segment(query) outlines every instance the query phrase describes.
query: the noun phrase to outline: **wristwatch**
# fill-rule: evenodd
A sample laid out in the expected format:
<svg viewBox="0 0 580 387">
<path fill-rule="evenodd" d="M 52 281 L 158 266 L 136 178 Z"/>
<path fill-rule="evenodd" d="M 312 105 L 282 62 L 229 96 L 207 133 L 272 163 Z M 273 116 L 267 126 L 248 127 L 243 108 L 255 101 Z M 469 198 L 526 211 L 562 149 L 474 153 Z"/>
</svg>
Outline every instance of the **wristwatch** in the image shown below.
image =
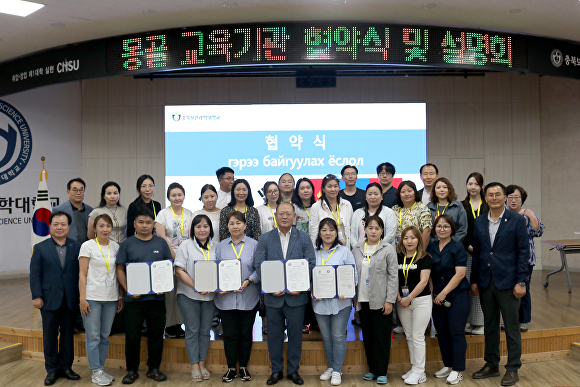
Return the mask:
<svg viewBox="0 0 580 387">
<path fill-rule="evenodd" d="M 524 282 L 519 282 L 521 283 L 516 283 L 519 285 L 523 287 L 527 286 L 526 285 L 526 283 Z"/>
</svg>

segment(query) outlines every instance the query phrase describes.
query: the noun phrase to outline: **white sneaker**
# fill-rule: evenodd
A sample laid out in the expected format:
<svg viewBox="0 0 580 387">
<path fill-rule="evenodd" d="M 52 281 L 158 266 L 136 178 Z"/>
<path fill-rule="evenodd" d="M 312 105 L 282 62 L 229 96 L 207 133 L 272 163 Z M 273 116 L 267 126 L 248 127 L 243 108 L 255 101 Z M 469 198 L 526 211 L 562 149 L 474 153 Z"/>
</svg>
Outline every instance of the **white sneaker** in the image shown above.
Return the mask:
<svg viewBox="0 0 580 387">
<path fill-rule="evenodd" d="M 394 334 L 395 333 L 399 333 L 398 334 L 404 333 L 404 330 L 402 326 L 399 326 L 393 329 Z"/>
<path fill-rule="evenodd" d="M 472 333 L 473 328 L 474 327 L 470 325 L 465 328 L 465 333 L 470 334 Z"/>
<path fill-rule="evenodd" d="M 328 368 L 320 377 L 320 380 L 327 381 L 331 379 L 333 373 L 333 369 L 332 368 Z"/>
<path fill-rule="evenodd" d="M 330 381 L 331 385 L 336 386 L 340 385 L 341 383 L 341 373 L 332 371 L 331 383 Z"/>
<path fill-rule="evenodd" d="M 404 380 L 411 376 L 412 372 L 412 369 L 406 373 L 402 375 L 402 379 Z"/>
<path fill-rule="evenodd" d="M 107 377 L 104 374 L 103 370 L 97 370 L 92 372 L 92 382 L 97 384 L 100 386 L 107 386 L 111 384 L 111 380 Z"/>
<path fill-rule="evenodd" d="M 446 377 L 450 374 L 452 370 L 451 367 L 443 367 L 442 369 L 436 372 L 435 372 L 434 376 L 437 378 L 442 378 Z"/>
<path fill-rule="evenodd" d="M 462 373 L 460 372 L 455 371 L 451 371 L 451 372 L 447 378 L 446 383 L 451 385 L 458 384 L 463 378 Z"/>
<path fill-rule="evenodd" d="M 476 327 L 472 329 L 471 334 L 476 335 L 484 335 L 484 326 L 476 326 Z"/>
<path fill-rule="evenodd" d="M 105 376 L 111 380 L 111 381 L 115 381 L 115 378 L 111 375 L 108 373 L 106 368 L 104 368 L 102 369 L 104 376 Z"/>
<path fill-rule="evenodd" d="M 426 382 L 427 378 L 425 373 L 421 374 L 412 374 L 407 378 L 404 380 L 405 384 L 414 385 L 415 385 Z"/>
</svg>

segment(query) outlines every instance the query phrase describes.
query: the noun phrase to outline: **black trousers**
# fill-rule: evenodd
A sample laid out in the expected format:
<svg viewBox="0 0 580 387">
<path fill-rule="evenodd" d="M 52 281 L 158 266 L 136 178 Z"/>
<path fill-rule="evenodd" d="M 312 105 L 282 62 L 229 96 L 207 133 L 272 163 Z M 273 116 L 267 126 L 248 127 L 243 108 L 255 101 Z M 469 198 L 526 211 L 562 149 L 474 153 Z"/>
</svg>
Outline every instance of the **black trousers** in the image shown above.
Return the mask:
<svg viewBox="0 0 580 387">
<path fill-rule="evenodd" d="M 43 332 L 43 343 L 45 362 L 45 366 L 47 373 L 56 373 L 60 370 L 70 370 L 74 359 L 74 325 L 76 318 L 77 310 L 72 310 L 68 309 L 65 296 L 59 308 L 56 310 L 49 311 L 41 309 L 42 324 Z"/>
<path fill-rule="evenodd" d="M 455 294 L 451 301 L 451 306 L 447 307 L 440 305 L 433 304 L 432 315 L 437 332 L 437 336 L 440 350 L 445 367 L 450 367 L 455 371 L 461 372 L 465 370 L 467 344 L 464 332 L 470 310 L 470 306 L 469 289 L 464 289 Z"/>
<path fill-rule="evenodd" d="M 363 336 L 363 340 L 366 357 L 369 368 L 369 372 L 379 376 L 385 376 L 387 375 L 391 344 L 392 318 L 392 311 L 389 315 L 384 315 L 382 309 L 373 310 L 369 308 L 369 302 L 361 302 L 361 308 L 359 314 Z"/>
<path fill-rule="evenodd" d="M 240 367 L 247 367 L 250 358 L 253 340 L 253 326 L 259 306 L 259 302 L 252 310 L 220 310 L 223 332 L 224 349 L 227 362 L 229 368 L 237 368 L 238 361 Z"/>
<path fill-rule="evenodd" d="M 268 333 L 267 338 L 269 355 L 272 366 L 272 373 L 284 371 L 283 345 L 284 339 L 284 323 L 286 319 L 288 339 L 287 363 L 286 367 L 288 375 L 298 371 L 301 357 L 302 345 L 302 331 L 304 319 L 305 305 L 290 306 L 285 302 L 282 307 L 278 308 L 266 306 L 266 313 L 268 321 Z"/>
<path fill-rule="evenodd" d="M 492 277 L 488 288 L 484 289 L 480 289 L 480 297 L 482 309 L 484 314 L 485 330 L 485 353 L 484 358 L 488 366 L 494 368 L 499 366 L 500 358 L 500 311 L 505 326 L 508 355 L 508 360 L 505 368 L 509 371 L 517 371 L 521 366 L 521 354 L 522 350 L 521 341 L 521 335 L 519 325 L 519 314 L 520 300 L 513 295 L 513 289 L 500 290 L 496 287 Z"/>
<path fill-rule="evenodd" d="M 146 321 L 147 327 L 147 335 L 148 357 L 147 364 L 149 369 L 159 368 L 161 362 L 163 350 L 163 337 L 166 319 L 165 301 L 133 301 L 125 303 L 125 351 L 127 371 L 137 371 L 140 363 L 141 343 L 141 336 L 143 325 L 143 321 Z"/>
<path fill-rule="evenodd" d="M 528 276 L 526 284 L 526 294 L 520 299 L 519 320 L 520 324 L 526 324 L 531 322 L 531 299 L 530 286 L 531 278 L 534 267 L 534 265 L 528 265 Z"/>
</svg>

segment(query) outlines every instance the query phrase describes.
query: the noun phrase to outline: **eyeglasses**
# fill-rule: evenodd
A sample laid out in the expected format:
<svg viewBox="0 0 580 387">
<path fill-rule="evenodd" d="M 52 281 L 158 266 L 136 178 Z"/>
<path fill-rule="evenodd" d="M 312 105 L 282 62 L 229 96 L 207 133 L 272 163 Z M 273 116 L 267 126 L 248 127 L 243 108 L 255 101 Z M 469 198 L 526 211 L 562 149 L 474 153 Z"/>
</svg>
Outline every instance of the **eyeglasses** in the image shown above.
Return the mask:
<svg viewBox="0 0 580 387">
<path fill-rule="evenodd" d="M 72 188 L 72 190 L 71 191 L 76 194 L 77 193 L 84 193 L 85 191 L 85 189 L 83 188 L 76 189 L 78 188 Z"/>
<path fill-rule="evenodd" d="M 271 195 L 277 194 L 280 192 L 277 190 L 270 190 L 266 192 L 268 193 L 266 194 Z"/>
<path fill-rule="evenodd" d="M 351 172 L 347 173 L 344 173 L 343 176 L 348 177 L 356 177 L 357 175 L 357 173 L 355 172 Z"/>
<path fill-rule="evenodd" d="M 519 196 L 508 196 L 507 199 L 509 201 L 516 201 L 521 199 L 521 197 Z"/>
<path fill-rule="evenodd" d="M 292 215 L 292 213 L 288 212 L 277 212 L 277 214 L 280 218 L 284 218 L 291 217 Z"/>
<path fill-rule="evenodd" d="M 438 230 L 444 230 L 446 231 L 451 229 L 451 226 L 447 225 L 437 225 L 436 228 Z"/>
<path fill-rule="evenodd" d="M 383 177 L 387 177 L 392 176 L 392 173 L 383 171 L 384 172 L 380 172 L 379 175 L 379 176 Z"/>
</svg>

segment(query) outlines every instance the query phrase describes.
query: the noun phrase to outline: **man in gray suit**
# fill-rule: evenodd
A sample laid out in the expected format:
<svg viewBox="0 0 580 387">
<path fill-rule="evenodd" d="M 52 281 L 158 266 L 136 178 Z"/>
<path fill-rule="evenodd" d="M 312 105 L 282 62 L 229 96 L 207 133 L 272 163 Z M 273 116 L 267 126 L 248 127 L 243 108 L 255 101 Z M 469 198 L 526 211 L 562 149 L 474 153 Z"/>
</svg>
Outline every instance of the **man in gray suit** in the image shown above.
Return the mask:
<svg viewBox="0 0 580 387">
<path fill-rule="evenodd" d="M 85 182 L 80 178 L 73 178 L 67 184 L 67 193 L 69 200 L 53 208 L 52 212 L 59 211 L 64 212 L 71 216 L 72 220 L 69 233 L 68 238 L 75 240 L 82 244 L 87 240 L 87 228 L 89 216 L 93 209 L 91 206 L 83 203 L 85 192 Z"/>
<path fill-rule="evenodd" d="M 267 381 L 268 385 L 276 384 L 283 376 L 284 363 L 283 354 L 284 328 L 286 319 L 288 336 L 287 367 L 288 379 L 292 380 L 294 384 L 302 385 L 304 381 L 298 373 L 302 347 L 302 328 L 304 319 L 305 307 L 308 301 L 308 292 L 291 292 L 285 293 L 281 292 L 264 295 L 268 325 L 268 333 L 267 337 L 269 354 L 272 365 L 272 374 Z M 315 264 L 315 257 L 313 245 L 308 234 L 291 227 L 295 217 L 294 207 L 289 203 L 280 203 L 275 214 L 278 228 L 261 235 L 254 257 L 256 273 L 261 276 L 261 262 L 268 260 L 308 259 L 310 270 Z"/>
</svg>

